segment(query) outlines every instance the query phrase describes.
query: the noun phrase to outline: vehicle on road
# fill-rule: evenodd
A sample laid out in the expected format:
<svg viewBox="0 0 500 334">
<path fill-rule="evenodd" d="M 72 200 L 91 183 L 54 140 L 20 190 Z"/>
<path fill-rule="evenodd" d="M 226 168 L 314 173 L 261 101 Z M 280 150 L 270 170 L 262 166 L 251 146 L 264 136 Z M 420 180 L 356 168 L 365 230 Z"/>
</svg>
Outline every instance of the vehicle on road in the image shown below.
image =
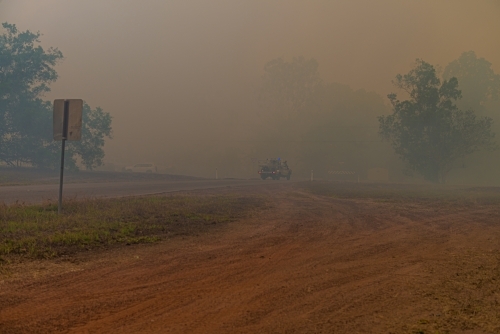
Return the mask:
<svg viewBox="0 0 500 334">
<path fill-rule="evenodd" d="M 278 180 L 283 177 L 290 181 L 292 170 L 288 166 L 287 161 L 283 161 L 279 158 L 273 158 L 259 161 L 259 170 L 258 172 L 263 180 L 270 178 L 276 180 Z"/>
<path fill-rule="evenodd" d="M 125 171 L 128 172 L 148 173 L 157 173 L 157 167 L 155 164 L 151 163 L 139 163 L 141 164 L 136 164 L 132 166 L 125 167 Z"/>
</svg>

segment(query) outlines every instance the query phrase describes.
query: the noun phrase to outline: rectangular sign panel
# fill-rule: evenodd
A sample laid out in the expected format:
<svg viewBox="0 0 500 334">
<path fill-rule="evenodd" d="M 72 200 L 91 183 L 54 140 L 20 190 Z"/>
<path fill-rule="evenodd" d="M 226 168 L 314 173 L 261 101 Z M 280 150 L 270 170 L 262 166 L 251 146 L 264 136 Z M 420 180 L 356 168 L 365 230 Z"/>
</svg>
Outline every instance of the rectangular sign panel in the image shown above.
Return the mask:
<svg viewBox="0 0 500 334">
<path fill-rule="evenodd" d="M 70 99 L 66 100 L 62 99 L 54 100 L 53 117 L 53 136 L 54 140 L 60 140 L 64 139 L 72 141 L 76 141 L 81 140 L 82 114 L 83 104 L 83 100 L 79 99 Z"/>
<path fill-rule="evenodd" d="M 53 136 L 54 140 L 58 140 L 59 141 L 63 139 L 63 134 L 64 112 L 64 108 L 65 100 L 61 99 L 56 99 L 58 100 L 54 100 L 53 111 Z"/>
<path fill-rule="evenodd" d="M 67 133 L 67 140 L 74 141 L 79 141 L 81 138 L 82 118 L 83 100 L 79 99 L 66 100 L 69 101 L 69 118 L 67 124 L 68 124 Z"/>
</svg>

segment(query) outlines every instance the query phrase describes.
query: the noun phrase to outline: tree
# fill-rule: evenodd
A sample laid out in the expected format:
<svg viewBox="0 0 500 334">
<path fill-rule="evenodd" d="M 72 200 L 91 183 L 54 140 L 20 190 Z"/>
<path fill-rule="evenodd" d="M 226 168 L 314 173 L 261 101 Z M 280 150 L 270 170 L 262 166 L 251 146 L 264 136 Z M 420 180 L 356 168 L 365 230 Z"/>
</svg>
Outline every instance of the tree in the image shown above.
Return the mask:
<svg viewBox="0 0 500 334">
<path fill-rule="evenodd" d="M 385 145 L 381 145 L 378 135 L 378 128 L 377 115 L 387 114 L 388 110 L 382 97 L 376 93 L 363 90 L 354 90 L 348 86 L 336 83 L 325 83 L 316 98 L 317 103 L 320 107 L 320 111 L 310 116 L 311 124 L 302 137 L 304 143 L 300 151 L 301 164 L 315 170 L 315 174 L 319 177 L 328 177 L 327 171 L 331 169 L 338 169 L 362 171 L 371 167 L 385 166 L 387 156 L 390 152 Z"/>
<path fill-rule="evenodd" d="M 491 129 L 492 118 L 478 118 L 472 110 L 462 111 L 457 108 L 455 103 L 461 96 L 461 92 L 458 88 L 458 81 L 455 77 L 442 81 L 437 76 L 433 66 L 417 58 L 415 66 L 408 74 L 396 76 L 394 83 L 396 87 L 405 91 L 409 96 L 408 100 L 400 101 L 394 93 L 387 95 L 394 111 L 391 115 L 379 117 L 379 131 L 383 138 L 390 142 L 397 155 L 409 164 L 411 168 L 423 176 L 427 181 L 444 183 L 448 174 L 453 168 L 457 160 L 481 149 L 491 149 L 495 147 L 493 140 L 494 134 Z"/>
<path fill-rule="evenodd" d="M 44 93 L 50 91 L 48 85 L 57 79 L 57 74 L 53 67 L 64 57 L 58 49 L 52 48 L 45 50 L 38 44 L 39 42 L 40 33 L 33 33 L 29 31 L 23 32 L 19 32 L 14 24 L 3 23 L 2 26 L 7 32 L 0 36 L 0 97 L 5 104 L 6 101 L 14 102 L 18 101 L 20 96 L 27 98 L 35 99 Z"/>
<path fill-rule="evenodd" d="M 279 119 L 291 119 L 302 113 L 309 111 L 314 104 L 314 94 L 321 85 L 321 81 L 318 70 L 318 63 L 313 59 L 307 60 L 302 57 L 294 58 L 291 63 L 285 61 L 281 58 L 274 59 L 267 63 L 264 68 L 265 73 L 263 77 L 260 94 L 260 99 L 267 111 L 272 111 Z"/>
<path fill-rule="evenodd" d="M 291 162 L 299 153 L 297 143 L 301 140 L 301 136 L 309 126 L 310 116 L 318 107 L 315 100 L 315 96 L 322 84 L 318 70 L 318 63 L 313 59 L 308 60 L 303 57 L 294 57 L 290 63 L 282 58 L 272 60 L 265 64 L 258 97 L 262 111 L 256 118 L 256 125 L 252 135 L 258 138 L 252 150 L 262 157 L 286 157 Z"/>
<path fill-rule="evenodd" d="M 90 170 L 103 164 L 104 153 L 103 148 L 106 137 L 111 138 L 111 125 L 112 119 L 109 113 L 104 112 L 100 107 L 93 109 L 86 103 L 84 103 L 82 117 L 82 141 L 69 142 L 68 149 L 71 160 L 71 166 L 76 167 L 77 159 L 85 166 L 85 168 Z"/>
<path fill-rule="evenodd" d="M 496 74 L 491 67 L 492 64 L 483 58 L 478 58 L 474 51 L 463 52 L 460 57 L 446 66 L 443 75 L 445 79 L 455 77 L 459 80 L 462 93 L 462 99 L 460 104 L 477 112 L 485 112 L 487 102 L 497 99 L 500 95 L 500 75 Z"/>
<path fill-rule="evenodd" d="M 36 152 L 40 153 L 44 146 L 48 144 L 49 136 L 43 134 L 41 129 L 50 124 L 44 114 L 50 110 L 49 106 L 39 98 L 50 89 L 48 85 L 57 79 L 57 74 L 53 67 L 62 58 L 62 54 L 59 50 L 51 48 L 46 51 L 38 45 L 40 33 L 19 32 L 14 24 L 3 23 L 3 27 L 7 32 L 0 36 L 0 159 L 10 165 L 37 160 L 28 158 Z"/>
<path fill-rule="evenodd" d="M 40 167 L 54 167 L 59 163 L 57 158 L 60 153 L 60 145 L 52 140 L 52 103 L 42 99 L 45 93 L 50 91 L 49 85 L 57 79 L 57 73 L 53 67 L 64 57 L 58 49 L 52 48 L 45 50 L 39 44 L 40 33 L 33 33 L 29 31 L 19 32 L 14 24 L 3 23 L 2 25 L 6 32 L 0 35 L 0 160 L 10 165 L 29 164 Z M 83 116 L 84 122 L 81 142 L 69 145 L 67 155 L 69 162 L 68 166 L 76 169 L 76 160 L 80 159 L 85 167 L 90 169 L 102 164 L 104 137 L 110 137 L 111 131 L 111 116 L 98 108 L 93 110 L 85 104 Z"/>
</svg>

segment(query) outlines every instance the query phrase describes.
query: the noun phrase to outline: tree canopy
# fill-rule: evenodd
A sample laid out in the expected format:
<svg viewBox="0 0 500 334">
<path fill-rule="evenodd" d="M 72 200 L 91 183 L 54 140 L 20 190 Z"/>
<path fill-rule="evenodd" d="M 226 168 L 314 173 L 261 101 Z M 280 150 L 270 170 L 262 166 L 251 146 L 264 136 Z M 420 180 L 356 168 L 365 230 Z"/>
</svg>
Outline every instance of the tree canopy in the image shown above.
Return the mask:
<svg viewBox="0 0 500 334">
<path fill-rule="evenodd" d="M 283 119 L 288 119 L 293 118 L 300 114 L 310 110 L 314 102 L 314 95 L 322 82 L 319 75 L 317 61 L 313 59 L 308 60 L 302 57 L 296 57 L 290 62 L 286 62 L 283 58 L 279 58 L 269 61 L 264 67 L 264 74 L 262 80 L 260 95 L 261 102 L 267 106 L 267 109 L 272 109 L 277 116 Z"/>
<path fill-rule="evenodd" d="M 417 58 L 415 66 L 410 72 L 404 75 L 396 75 L 395 86 L 408 94 L 408 100 L 399 100 L 394 93 L 387 95 L 394 111 L 391 115 L 379 117 L 379 128 L 381 136 L 390 142 L 396 154 L 409 164 L 411 168 L 420 174 L 426 179 L 433 182 L 445 182 L 447 174 L 452 170 L 457 159 L 461 158 L 481 149 L 490 149 L 494 147 L 494 134 L 491 129 L 492 118 L 478 118 L 472 110 L 462 111 L 457 108 L 456 101 L 461 98 L 461 92 L 458 88 L 458 80 L 454 77 L 441 81 L 437 76 L 435 68 L 430 64 Z"/>
<path fill-rule="evenodd" d="M 56 48 L 44 49 L 40 44 L 40 33 L 35 33 L 28 31 L 20 32 L 14 24 L 2 23 L 5 33 L 0 35 L 0 160 L 9 165 L 29 164 L 40 167 L 55 167 L 58 163 L 59 145 L 52 140 L 52 103 L 43 100 L 44 94 L 50 91 L 49 85 L 58 78 L 55 66 L 63 57 L 62 53 Z M 67 156 L 69 161 L 68 167 L 77 168 L 77 159 L 87 168 L 91 169 L 102 164 L 104 139 L 111 136 L 111 116 L 99 108 L 93 110 L 85 103 L 83 114 L 82 142 L 69 144 Z"/>
<path fill-rule="evenodd" d="M 57 79 L 57 73 L 54 68 L 57 62 L 63 58 L 62 53 L 57 49 L 51 48 L 44 50 L 39 44 L 40 33 L 33 33 L 29 31 L 19 32 L 15 25 L 6 23 L 1 24 L 7 32 L 0 36 L 0 89 L 2 101 L 15 102 L 20 96 L 34 99 L 49 91 L 48 85 Z"/>
<path fill-rule="evenodd" d="M 320 77 L 317 60 L 296 57 L 287 62 L 282 58 L 272 60 L 265 65 L 260 88 L 260 100 L 263 111 L 260 116 L 264 124 L 259 126 L 258 140 L 254 146 L 254 152 L 262 157 L 285 157 L 294 167 L 295 171 L 306 173 L 315 168 L 317 177 L 326 177 L 328 170 L 334 168 L 335 164 L 342 162 L 345 168 L 356 169 L 368 165 L 383 165 L 380 161 L 385 156 L 377 132 L 377 116 L 388 112 L 382 98 L 376 93 L 350 89 L 347 85 L 325 82 Z"/>
<path fill-rule="evenodd" d="M 112 119 L 109 113 L 105 112 L 99 107 L 93 109 L 86 103 L 84 103 L 82 113 L 83 122 L 82 123 L 82 139 L 79 141 L 70 142 L 68 146 L 68 151 L 71 158 L 70 165 L 75 169 L 79 161 L 85 168 L 90 170 L 103 164 L 104 152 L 102 148 L 104 146 L 106 137 L 111 138 L 111 127 Z"/>
<path fill-rule="evenodd" d="M 478 58 L 473 50 L 461 54 L 459 58 L 447 65 L 442 76 L 446 79 L 456 77 L 459 81 L 463 97 L 461 103 L 464 107 L 473 109 L 477 112 L 484 112 L 486 103 L 491 100 L 499 99 L 500 93 L 500 75 L 496 74 L 491 67 L 493 65 L 484 58 Z"/>
</svg>

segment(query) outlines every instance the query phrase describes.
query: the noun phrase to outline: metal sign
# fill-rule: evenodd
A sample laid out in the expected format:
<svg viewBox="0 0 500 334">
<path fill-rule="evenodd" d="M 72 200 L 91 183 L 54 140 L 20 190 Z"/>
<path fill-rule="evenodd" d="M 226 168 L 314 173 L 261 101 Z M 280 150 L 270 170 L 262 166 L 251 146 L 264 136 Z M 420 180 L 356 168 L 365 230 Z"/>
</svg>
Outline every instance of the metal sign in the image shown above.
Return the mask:
<svg viewBox="0 0 500 334">
<path fill-rule="evenodd" d="M 54 100 L 53 115 L 53 138 L 58 141 L 62 140 L 77 141 L 81 140 L 82 116 L 83 104 L 83 100 L 79 99 L 58 99 Z"/>
</svg>

